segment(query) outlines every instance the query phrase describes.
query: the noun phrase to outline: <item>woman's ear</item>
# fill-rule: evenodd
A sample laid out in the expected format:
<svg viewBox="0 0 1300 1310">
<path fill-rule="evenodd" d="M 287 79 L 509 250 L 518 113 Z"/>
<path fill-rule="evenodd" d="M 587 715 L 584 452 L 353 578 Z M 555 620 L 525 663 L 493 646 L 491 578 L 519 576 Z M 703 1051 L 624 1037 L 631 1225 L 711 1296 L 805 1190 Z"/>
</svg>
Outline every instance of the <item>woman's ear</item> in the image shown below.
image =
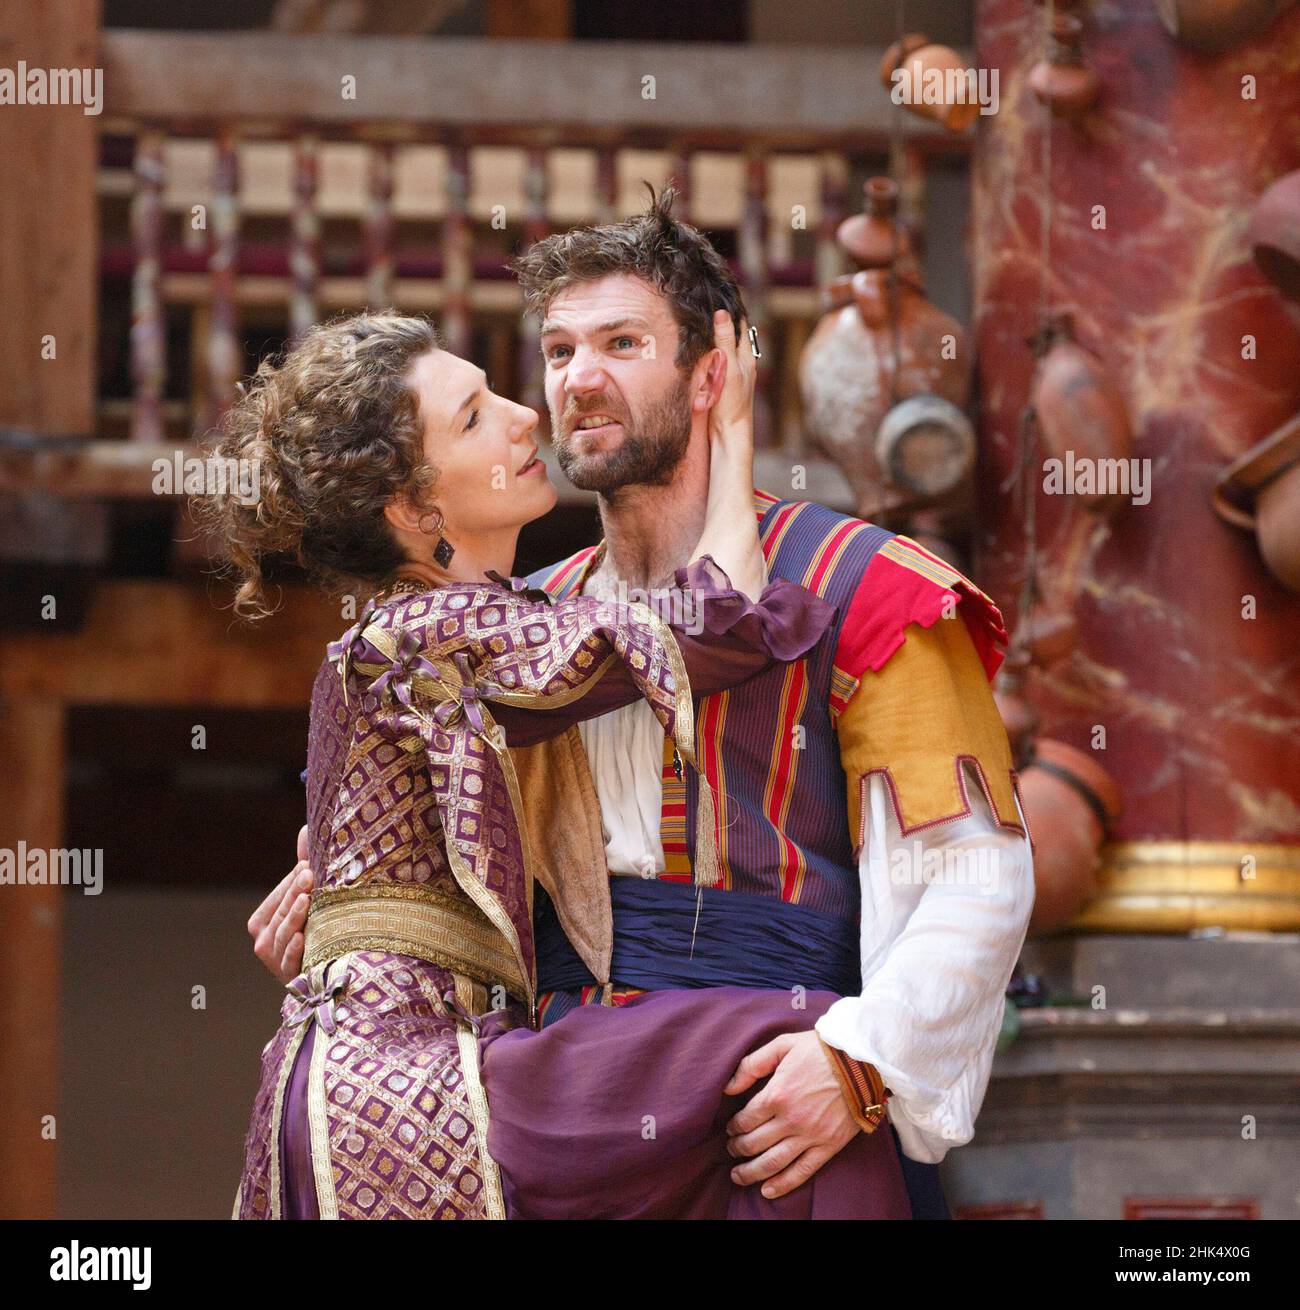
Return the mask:
<svg viewBox="0 0 1300 1310">
<path fill-rule="evenodd" d="M 421 510 L 407 495 L 397 495 L 385 507 L 383 513 L 389 524 L 400 534 L 414 534 L 418 536 L 422 533 L 421 520 L 428 516 L 429 510 Z"/>
</svg>

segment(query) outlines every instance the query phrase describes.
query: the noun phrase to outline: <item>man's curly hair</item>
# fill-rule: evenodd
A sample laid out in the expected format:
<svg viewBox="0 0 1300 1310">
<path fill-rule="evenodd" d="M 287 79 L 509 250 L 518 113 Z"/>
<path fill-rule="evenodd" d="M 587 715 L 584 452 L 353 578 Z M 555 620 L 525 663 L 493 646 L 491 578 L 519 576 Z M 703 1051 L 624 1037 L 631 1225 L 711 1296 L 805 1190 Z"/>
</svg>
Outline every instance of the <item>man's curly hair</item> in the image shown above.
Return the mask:
<svg viewBox="0 0 1300 1310">
<path fill-rule="evenodd" d="M 259 618 L 271 612 L 266 602 L 264 567 L 267 556 L 290 555 L 319 583 L 340 590 L 358 583 L 372 587 L 388 581 L 405 558 L 384 517 L 384 508 L 400 493 L 422 506 L 437 476 L 423 456 L 423 418 L 407 377 L 416 359 L 441 345 L 429 321 L 388 311 L 358 314 L 313 327 L 281 361 L 264 360 L 224 419 L 206 454 L 220 460 L 258 461 L 257 498 L 242 497 L 232 488 L 193 500 L 194 512 L 239 580 L 234 609 L 244 618 Z"/>
<path fill-rule="evenodd" d="M 737 282 L 725 260 L 698 229 L 672 217 L 671 209 L 678 192 L 670 184 L 657 194 L 647 182 L 650 199 L 647 211 L 620 222 L 576 228 L 540 239 L 510 263 L 523 290 L 528 311 L 543 318 L 554 295 L 571 286 L 622 273 L 638 276 L 656 288 L 667 300 L 681 333 L 675 361 L 679 368 L 690 369 L 714 344 L 713 314 L 720 308 L 730 311 L 737 324 L 746 311 Z"/>
</svg>

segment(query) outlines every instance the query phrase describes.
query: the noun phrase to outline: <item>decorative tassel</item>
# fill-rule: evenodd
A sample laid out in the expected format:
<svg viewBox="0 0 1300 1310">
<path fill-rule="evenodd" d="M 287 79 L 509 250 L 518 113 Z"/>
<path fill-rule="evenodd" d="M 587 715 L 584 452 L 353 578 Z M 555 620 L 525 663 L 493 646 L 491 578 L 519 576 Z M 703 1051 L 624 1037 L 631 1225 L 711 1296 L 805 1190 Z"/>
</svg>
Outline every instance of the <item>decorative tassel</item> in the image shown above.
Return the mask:
<svg viewBox="0 0 1300 1310">
<path fill-rule="evenodd" d="M 699 796 L 697 813 L 694 871 L 694 882 L 699 887 L 715 887 L 721 884 L 721 866 L 717 835 L 717 824 L 716 811 L 711 784 L 702 770 L 697 773 L 699 784 Z"/>
</svg>

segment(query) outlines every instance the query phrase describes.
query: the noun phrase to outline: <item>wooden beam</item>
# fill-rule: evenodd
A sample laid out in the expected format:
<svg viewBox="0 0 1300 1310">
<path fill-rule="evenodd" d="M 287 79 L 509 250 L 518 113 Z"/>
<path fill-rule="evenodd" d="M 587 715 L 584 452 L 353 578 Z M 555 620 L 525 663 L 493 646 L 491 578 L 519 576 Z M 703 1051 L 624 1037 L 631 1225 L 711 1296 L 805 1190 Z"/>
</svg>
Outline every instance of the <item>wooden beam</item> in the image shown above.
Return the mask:
<svg viewBox="0 0 1300 1310">
<path fill-rule="evenodd" d="M 106 118 L 167 123 L 174 133 L 209 131 L 218 122 L 240 121 L 242 137 L 307 130 L 348 129 L 435 139 L 450 126 L 480 135 L 508 127 L 510 141 L 522 145 L 532 134 L 551 141 L 614 139 L 626 144 L 671 134 L 673 140 L 833 145 L 861 149 L 887 141 L 894 107 L 876 75 L 882 49 L 613 42 L 557 42 L 540 49 L 536 41 L 354 37 L 265 33 L 196 33 L 111 30 L 104 34 Z M 941 149 L 966 153 L 970 141 L 914 114 L 898 114 L 898 132 Z"/>
<path fill-rule="evenodd" d="M 465 0 L 375 0 L 368 3 L 358 3 L 354 0 L 277 0 L 272 10 L 270 25 L 274 30 L 285 32 L 349 31 L 359 33 L 416 34 L 436 30 L 450 16 L 464 7 Z"/>
<path fill-rule="evenodd" d="M 60 887 L 0 884 L 0 975 L 6 980 L 0 991 L 0 1104 L 5 1108 L 0 1133 L 0 1219 L 55 1217 L 57 1135 L 49 1137 L 45 1117 L 59 1114 L 57 1077 L 58 1057 L 60 958 Z M 56 851 L 63 845 L 64 747 L 63 706 L 48 699 L 0 697 L 0 848 L 16 857 L 22 842 L 28 850 Z"/>
<path fill-rule="evenodd" d="M 109 705 L 214 705 L 251 708 L 302 707 L 310 700 L 312 683 L 327 646 L 349 625 L 338 605 L 307 587 L 285 588 L 281 611 L 253 626 L 236 620 L 229 609 L 234 589 L 215 580 L 206 586 L 152 581 L 110 582 L 98 588 L 83 629 L 75 634 L 24 633 L 0 639 L 0 698 L 20 703 L 30 699 Z"/>
<path fill-rule="evenodd" d="M 572 0 L 485 0 L 485 29 L 487 37 L 494 39 L 568 40 L 572 35 Z"/>
</svg>

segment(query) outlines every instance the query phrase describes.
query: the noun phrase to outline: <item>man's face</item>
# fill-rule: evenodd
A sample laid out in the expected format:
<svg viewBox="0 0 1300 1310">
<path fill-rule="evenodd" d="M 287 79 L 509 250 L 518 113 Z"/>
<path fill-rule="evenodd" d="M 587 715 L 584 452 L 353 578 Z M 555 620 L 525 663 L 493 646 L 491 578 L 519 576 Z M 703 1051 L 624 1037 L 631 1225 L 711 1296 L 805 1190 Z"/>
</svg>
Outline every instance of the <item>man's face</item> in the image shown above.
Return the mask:
<svg viewBox="0 0 1300 1310">
<path fill-rule="evenodd" d="M 546 363 L 546 396 L 552 422 L 552 437 L 563 472 L 576 487 L 605 494 L 633 484 L 661 485 L 668 482 L 686 450 L 692 428 L 691 377 L 675 365 L 680 332 L 665 298 L 646 281 L 630 274 L 617 274 L 569 287 L 552 298 L 542 327 L 541 344 Z"/>
</svg>

